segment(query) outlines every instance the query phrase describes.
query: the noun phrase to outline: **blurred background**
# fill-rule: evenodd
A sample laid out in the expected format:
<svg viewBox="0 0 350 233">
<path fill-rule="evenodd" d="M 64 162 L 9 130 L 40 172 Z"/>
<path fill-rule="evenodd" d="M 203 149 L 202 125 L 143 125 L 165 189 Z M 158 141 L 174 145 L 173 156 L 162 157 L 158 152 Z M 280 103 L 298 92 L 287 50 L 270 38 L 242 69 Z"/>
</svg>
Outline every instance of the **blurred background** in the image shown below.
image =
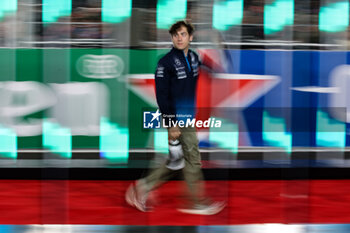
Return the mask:
<svg viewBox="0 0 350 233">
<path fill-rule="evenodd" d="M 234 228 L 206 228 L 205 225 L 226 225 L 272 223 L 350 223 L 349 189 L 350 103 L 349 0 L 0 0 L 0 225 L 1 232 L 84 232 L 88 231 L 148 232 L 221 232 L 237 231 L 244 232 L 318 232 L 322 230 L 333 232 L 347 232 L 348 226 L 339 225 L 334 228 L 269 225 Z M 228 206 L 220 215 L 201 218 L 178 214 L 173 197 L 183 197 L 172 181 L 160 190 L 161 207 L 153 213 L 140 213 L 126 205 L 123 192 L 132 181 L 145 175 L 148 168 L 157 166 L 167 158 L 168 146 L 166 130 L 145 128 L 145 115 L 157 110 L 154 91 L 154 74 L 158 60 L 170 50 L 172 44 L 167 29 L 175 22 L 186 18 L 196 29 L 192 46 L 206 67 L 201 70 L 197 92 L 198 119 L 214 118 L 222 121 L 221 129 L 199 130 L 198 135 L 208 193 L 215 199 L 228 201 Z M 119 225 L 122 227 L 92 227 L 63 225 L 41 226 L 36 224 L 82 224 Z M 138 228 L 134 225 L 143 226 L 181 226 L 178 228 Z M 34 224 L 26 226 L 10 227 L 6 224 Z"/>
<path fill-rule="evenodd" d="M 6 47 L 35 48 L 71 47 L 104 48 L 163 48 L 169 46 L 169 38 L 167 30 L 174 21 L 181 19 L 187 19 L 195 25 L 197 32 L 193 45 L 200 47 L 220 46 L 233 49 L 248 48 L 270 48 L 328 50 L 333 49 L 344 50 L 348 49 L 348 10 L 349 6 L 347 1 L 329 0 L 308 0 L 304 1 L 294 0 L 230 0 L 226 1 L 206 0 L 201 1 L 191 0 L 167 1 L 143 0 L 62 0 L 58 1 L 40 0 L 3 0 L 1 12 L 1 46 Z"/>
<path fill-rule="evenodd" d="M 308 149 L 317 147 L 343 149 L 350 145 L 349 128 L 349 61 L 348 57 L 349 1 L 279 0 L 233 0 L 221 1 L 161 0 L 157 1 L 125 0 L 3 0 L 0 11 L 0 68 L 1 72 L 0 95 L 0 147 L 1 155 L 6 158 L 18 158 L 18 151 L 30 149 L 49 150 L 66 158 L 71 158 L 73 149 L 94 149 L 103 156 L 126 164 L 131 150 L 144 149 L 159 152 L 166 152 L 166 135 L 162 130 L 143 129 L 143 112 L 147 110 L 155 111 L 157 107 L 154 95 L 154 73 L 157 62 L 172 46 L 167 28 L 179 19 L 188 19 L 197 29 L 192 46 L 199 53 L 204 64 L 217 72 L 202 70 L 198 90 L 198 109 L 206 108 L 204 116 L 213 116 L 225 121 L 222 132 L 199 132 L 200 147 L 225 149 L 237 155 L 238 148 L 274 147 L 288 153 L 299 147 Z"/>
</svg>

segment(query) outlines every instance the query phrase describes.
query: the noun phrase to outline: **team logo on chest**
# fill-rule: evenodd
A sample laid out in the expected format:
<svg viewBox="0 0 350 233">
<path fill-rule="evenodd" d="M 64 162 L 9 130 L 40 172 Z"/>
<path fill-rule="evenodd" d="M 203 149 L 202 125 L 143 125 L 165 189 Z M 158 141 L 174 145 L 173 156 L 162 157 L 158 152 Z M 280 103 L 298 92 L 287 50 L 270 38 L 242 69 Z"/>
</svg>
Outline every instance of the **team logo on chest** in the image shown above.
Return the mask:
<svg viewBox="0 0 350 233">
<path fill-rule="evenodd" d="M 181 66 L 182 65 L 181 61 L 177 58 L 175 58 L 175 63 L 177 66 Z"/>
<path fill-rule="evenodd" d="M 187 78 L 186 71 L 185 72 L 185 67 L 178 58 L 175 58 L 174 60 L 175 64 L 175 68 L 177 77 L 178 79 L 182 79 Z"/>
</svg>

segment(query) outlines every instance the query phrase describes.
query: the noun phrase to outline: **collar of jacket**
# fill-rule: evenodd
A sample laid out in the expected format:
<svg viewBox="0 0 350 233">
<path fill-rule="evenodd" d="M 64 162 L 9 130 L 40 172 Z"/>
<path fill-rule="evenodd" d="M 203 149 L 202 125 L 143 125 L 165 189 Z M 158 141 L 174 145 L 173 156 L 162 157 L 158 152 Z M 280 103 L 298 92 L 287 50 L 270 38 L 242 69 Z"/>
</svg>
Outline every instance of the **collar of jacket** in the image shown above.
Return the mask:
<svg viewBox="0 0 350 233">
<path fill-rule="evenodd" d="M 180 50 L 174 47 L 173 46 L 171 51 L 175 53 L 176 54 L 180 54 L 184 56 L 185 58 L 184 51 L 182 50 Z M 188 57 L 191 50 L 189 48 L 187 56 Z"/>
</svg>

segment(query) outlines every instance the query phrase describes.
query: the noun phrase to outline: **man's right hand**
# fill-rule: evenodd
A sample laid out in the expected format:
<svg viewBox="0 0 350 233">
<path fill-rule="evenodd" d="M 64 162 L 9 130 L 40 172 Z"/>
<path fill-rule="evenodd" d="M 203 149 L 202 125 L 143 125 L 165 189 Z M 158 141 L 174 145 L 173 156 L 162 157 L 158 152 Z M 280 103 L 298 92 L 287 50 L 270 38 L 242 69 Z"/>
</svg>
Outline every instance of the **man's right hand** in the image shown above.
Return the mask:
<svg viewBox="0 0 350 233">
<path fill-rule="evenodd" d="M 179 138 L 181 134 L 180 128 L 177 126 L 173 127 L 168 128 L 168 133 L 169 139 L 174 140 L 175 140 Z"/>
</svg>

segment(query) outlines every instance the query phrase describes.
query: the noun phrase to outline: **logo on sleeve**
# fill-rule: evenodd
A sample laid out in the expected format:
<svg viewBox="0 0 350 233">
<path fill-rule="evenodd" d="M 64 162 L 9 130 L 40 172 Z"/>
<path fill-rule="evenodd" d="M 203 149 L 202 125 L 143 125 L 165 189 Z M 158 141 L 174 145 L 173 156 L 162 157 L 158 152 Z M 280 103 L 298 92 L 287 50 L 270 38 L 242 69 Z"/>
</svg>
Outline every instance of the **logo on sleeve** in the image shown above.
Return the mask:
<svg viewBox="0 0 350 233">
<path fill-rule="evenodd" d="M 157 67 L 156 76 L 159 77 L 164 77 L 164 67 L 163 66 L 159 66 Z"/>
<path fill-rule="evenodd" d="M 181 61 L 177 58 L 175 58 L 175 63 L 177 66 L 181 66 L 182 65 Z"/>
</svg>

